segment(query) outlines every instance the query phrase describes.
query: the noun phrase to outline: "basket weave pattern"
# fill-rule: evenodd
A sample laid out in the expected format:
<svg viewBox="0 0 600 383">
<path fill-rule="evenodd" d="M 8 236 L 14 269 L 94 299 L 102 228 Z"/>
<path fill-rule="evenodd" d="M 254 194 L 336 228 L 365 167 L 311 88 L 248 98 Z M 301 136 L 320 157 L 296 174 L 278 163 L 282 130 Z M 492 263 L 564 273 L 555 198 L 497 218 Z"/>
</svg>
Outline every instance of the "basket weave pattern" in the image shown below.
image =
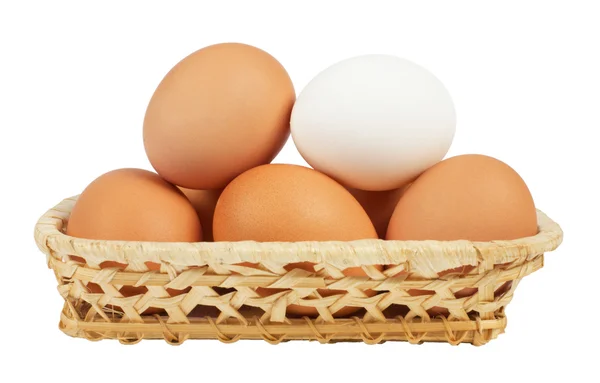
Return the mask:
<svg viewBox="0 0 600 383">
<path fill-rule="evenodd" d="M 563 241 L 560 226 L 538 210 L 539 233 L 535 236 L 512 241 L 476 242 L 464 241 L 399 241 L 365 240 L 346 242 L 259 243 L 255 242 L 169 243 L 86 240 L 64 235 L 70 211 L 77 197 L 64 200 L 41 217 L 35 227 L 35 238 L 39 249 L 47 255 L 47 265 L 55 272 L 59 292 L 65 301 L 58 327 L 68 335 L 92 340 L 117 339 L 123 343 L 136 343 L 143 339 L 163 339 L 172 344 L 179 344 L 188 339 L 218 339 L 224 342 L 234 342 L 240 339 L 262 339 L 273 344 L 292 339 L 316 340 L 323 343 L 342 341 L 361 341 L 372 344 L 390 340 L 400 340 L 415 343 L 430 341 L 483 345 L 503 332 L 506 326 L 505 308 L 522 278 L 543 267 L 543 253 L 554 250 Z M 319 317 L 292 318 L 286 315 L 286 307 L 291 304 L 316 308 Z M 299 269 L 286 271 L 285 265 L 298 262 L 315 263 L 315 273 Z M 368 277 L 347 277 L 341 270 L 360 265 Z M 334 318 L 335 311 L 348 306 L 360 308 L 352 317 Z M 147 291 L 137 295 L 124 297 L 121 293 L 123 286 L 144 287 Z M 439 272 L 469 265 L 471 270 L 465 275 L 449 274 L 439 277 Z M 255 291 L 258 287 L 284 289 L 269 296 L 261 296 Z M 477 292 L 471 296 L 456 298 L 455 293 L 465 288 L 476 288 Z M 106 260 L 128 265 L 125 269 L 99 267 Z M 317 290 L 342 290 L 340 294 L 322 297 Z M 432 308 L 447 310 L 448 315 L 429 316 Z M 150 270 L 145 262 L 160 263 L 160 271 Z M 98 284 L 103 292 L 91 292 L 89 283 Z M 149 307 L 162 310 L 157 314 L 145 314 Z M 410 295 L 412 290 L 428 290 L 424 295 Z M 183 290 L 179 295 L 171 296 L 167 289 Z M 240 266 L 244 262 L 259 264 L 258 268 Z M 366 290 L 377 291 L 376 295 L 367 297 Z M 85 259 L 85 264 L 74 260 L 73 256 Z M 382 272 L 374 265 L 388 265 Z"/>
</svg>

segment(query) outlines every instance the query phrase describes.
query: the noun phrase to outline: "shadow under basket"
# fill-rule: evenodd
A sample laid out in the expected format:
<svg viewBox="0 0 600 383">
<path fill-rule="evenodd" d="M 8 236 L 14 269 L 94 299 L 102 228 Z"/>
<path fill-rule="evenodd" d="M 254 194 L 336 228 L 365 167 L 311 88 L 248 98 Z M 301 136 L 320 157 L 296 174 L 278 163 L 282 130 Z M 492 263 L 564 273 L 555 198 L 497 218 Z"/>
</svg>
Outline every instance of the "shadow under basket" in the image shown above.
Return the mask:
<svg viewBox="0 0 600 383">
<path fill-rule="evenodd" d="M 116 339 L 125 344 L 132 344 L 144 339 L 163 339 L 172 344 L 180 344 L 189 339 L 217 339 L 228 343 L 243 339 L 261 339 L 273 344 L 290 340 L 314 340 L 324 343 L 344 341 L 362 341 L 371 345 L 388 341 L 467 343 L 482 345 L 504 332 L 506 325 L 505 308 L 522 278 L 543 267 L 543 253 L 557 249 L 563 236 L 560 226 L 538 210 L 538 235 L 510 241 L 475 242 L 465 241 L 402 241 L 362 240 L 347 242 L 258 243 L 253 241 L 184 243 L 112 241 L 78 239 L 63 234 L 77 196 L 64 200 L 41 217 L 35 227 L 35 239 L 40 250 L 46 254 L 47 266 L 55 272 L 59 292 L 65 301 L 58 327 L 67 335 L 91 340 Z M 286 308 L 291 305 L 312 309 L 315 316 L 293 317 Z M 285 265 L 299 262 L 315 263 L 314 272 L 298 269 L 286 270 Z M 342 271 L 350 267 L 362 267 L 367 276 L 345 276 Z M 343 317 L 336 316 L 336 311 L 355 306 L 356 311 Z M 277 289 L 270 295 L 256 293 L 260 287 Z M 107 261 L 116 262 L 124 267 L 100 267 Z M 241 263 L 257 264 L 256 268 L 239 265 Z"/>
</svg>

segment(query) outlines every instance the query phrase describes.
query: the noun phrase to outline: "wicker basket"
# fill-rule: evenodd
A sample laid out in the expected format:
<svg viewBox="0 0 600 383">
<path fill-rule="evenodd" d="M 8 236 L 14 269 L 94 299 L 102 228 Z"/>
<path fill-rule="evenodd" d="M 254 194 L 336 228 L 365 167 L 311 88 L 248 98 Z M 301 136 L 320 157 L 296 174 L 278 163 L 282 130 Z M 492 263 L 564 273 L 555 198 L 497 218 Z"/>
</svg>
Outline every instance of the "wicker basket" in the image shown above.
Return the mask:
<svg viewBox="0 0 600 383">
<path fill-rule="evenodd" d="M 144 339 L 163 339 L 172 344 L 179 344 L 188 339 L 218 339 L 224 342 L 234 342 L 240 339 L 262 339 L 274 344 L 288 340 L 316 340 L 323 343 L 342 341 L 362 341 L 371 344 L 395 340 L 419 343 L 430 341 L 483 345 L 503 332 L 506 325 L 505 308 L 522 278 L 543 267 L 543 252 L 554 250 L 562 242 L 562 232 L 559 226 L 538 210 L 539 234 L 518 240 L 473 243 L 468 241 L 400 241 L 362 240 L 350 242 L 259 243 L 255 242 L 177 243 L 109 241 L 78 239 L 63 234 L 77 196 L 63 201 L 40 218 L 35 227 L 35 239 L 38 246 L 47 256 L 47 266 L 55 271 L 59 292 L 65 301 L 58 327 L 66 334 L 91 340 L 116 339 L 129 345 Z M 289 318 L 285 308 L 291 304 L 315 307 L 320 315 L 316 317 Z M 296 269 L 286 272 L 285 264 L 306 261 L 316 263 L 315 272 Z M 345 277 L 340 271 L 351 266 L 362 266 L 369 277 Z M 334 318 L 333 313 L 345 306 L 361 307 L 352 317 Z M 123 286 L 145 286 L 141 294 L 125 297 L 120 292 Z M 448 274 L 440 277 L 438 272 L 470 265 L 468 274 Z M 127 269 L 99 268 L 104 260 L 128 264 Z M 256 287 L 279 288 L 281 292 L 263 297 L 257 294 Z M 454 293 L 466 287 L 478 288 L 473 296 L 456 298 Z M 322 298 L 317 289 L 343 290 L 339 294 Z M 439 310 L 447 309 L 447 315 L 429 316 L 433 307 Z M 160 271 L 150 271 L 145 262 L 160 263 Z M 89 283 L 97 283 L 102 289 L 99 294 L 90 292 Z M 236 265 L 243 262 L 259 263 L 260 269 Z M 170 289 L 185 290 L 181 294 L 172 296 L 166 291 Z M 415 290 L 429 290 L 425 295 L 409 294 Z M 364 290 L 375 290 L 379 294 L 369 297 Z M 382 272 L 373 265 L 391 265 Z M 72 256 L 83 258 L 87 263 L 76 262 Z M 155 314 L 147 314 L 149 306 Z"/>
</svg>

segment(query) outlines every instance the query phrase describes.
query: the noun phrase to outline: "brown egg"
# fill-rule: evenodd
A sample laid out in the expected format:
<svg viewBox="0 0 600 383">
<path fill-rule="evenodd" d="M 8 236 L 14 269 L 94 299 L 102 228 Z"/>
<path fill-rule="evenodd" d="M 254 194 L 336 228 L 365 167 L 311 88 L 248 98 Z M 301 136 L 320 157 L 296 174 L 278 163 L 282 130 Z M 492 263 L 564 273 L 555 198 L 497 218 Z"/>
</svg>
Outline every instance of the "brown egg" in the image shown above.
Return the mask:
<svg viewBox="0 0 600 383">
<path fill-rule="evenodd" d="M 345 188 L 323 174 L 302 166 L 279 164 L 271 164 L 257 167 L 244 173 L 231 182 L 224 190 L 218 202 L 215 210 L 213 232 L 215 241 L 233 241 L 252 240 L 260 242 L 283 241 L 287 242 L 302 241 L 348 241 L 362 239 L 377 239 L 377 233 L 366 212 Z M 288 314 L 315 316 L 319 314 L 316 309 L 291 305 L 287 309 Z M 353 267 L 342 271 L 346 275 L 366 275 L 360 267 Z M 347 306 L 333 315 L 338 316 L 347 315 L 359 309 Z M 313 264 L 304 263 L 288 265 L 288 269 L 298 267 L 313 271 Z M 340 292 L 320 288 L 319 293 L 323 296 L 333 295 Z M 256 289 L 259 294 L 268 295 L 274 291 L 266 289 Z M 366 291 L 367 295 L 373 296 L 375 291 Z"/>
<path fill-rule="evenodd" d="M 535 235 L 537 231 L 537 218 L 535 205 L 528 187 L 519 175 L 508 165 L 491 157 L 473 154 L 453 157 L 445 160 L 431 167 L 415 180 L 399 201 L 390 220 L 386 238 L 390 240 L 463 240 L 479 241 L 508 240 Z"/>
<path fill-rule="evenodd" d="M 182 192 L 156 174 L 142 169 L 126 169 L 113 170 L 104 174 L 95 180 L 82 192 L 73 208 L 69 218 L 66 234 L 70 236 L 87 239 L 108 240 L 174 242 L 194 242 L 202 240 L 202 231 L 199 219 L 193 207 Z M 129 296 L 146 293 L 146 287 L 125 286 L 120 291 L 125 296 Z M 124 268 L 128 265 L 107 261 L 100 265 L 102 268 L 111 267 Z M 91 283 L 87 285 L 92 293 L 102 293 L 100 286 Z M 152 270 L 159 270 L 158 264 L 148 262 L 147 266 Z M 145 311 L 148 315 L 162 310 L 156 308 L 151 308 Z M 182 292 L 178 290 L 167 289 L 172 296 Z M 73 257 L 78 261 L 85 262 L 83 258 Z"/>
<path fill-rule="evenodd" d="M 402 188 L 385 191 L 368 191 L 350 188 L 346 188 L 357 200 L 366 211 L 374 225 L 378 234 L 379 238 L 385 238 L 389 222 L 393 212 L 398 202 L 404 191 L 408 186 Z"/>
<path fill-rule="evenodd" d="M 537 219 L 534 201 L 526 184 L 516 172 L 506 164 L 494 158 L 482 155 L 462 155 L 447 159 L 435 165 L 422 174 L 401 197 L 390 221 L 387 233 L 387 240 L 468 240 L 477 241 L 508 240 L 535 235 L 537 231 Z M 477 292 L 477 288 L 466 288 L 454 293 L 457 298 L 468 297 Z M 464 267 L 441 272 L 440 277 L 449 273 L 467 274 L 473 267 Z M 448 311 L 440 307 L 434 307 L 429 310 L 430 315 L 448 315 Z M 435 292 L 422 290 L 410 290 L 409 295 L 431 295 Z"/>
<path fill-rule="evenodd" d="M 203 241 L 209 242 L 213 241 L 212 229 L 214 212 L 217 201 L 223 189 L 205 190 L 196 190 L 179 187 L 179 188 L 186 196 L 192 204 L 198 214 L 202 227 Z"/>
<path fill-rule="evenodd" d="M 162 177 L 172 183 L 186 188 L 203 190 L 224 188 L 229 181 L 250 168 L 271 162 L 282 148 L 290 134 L 289 124 L 291 112 L 296 96 L 292 81 L 284 68 L 274 57 L 262 50 L 251 46 L 237 43 L 223 43 L 209 46 L 190 54 L 173 67 L 159 84 L 148 105 L 144 121 L 144 143 L 146 152 L 153 167 Z"/>
</svg>

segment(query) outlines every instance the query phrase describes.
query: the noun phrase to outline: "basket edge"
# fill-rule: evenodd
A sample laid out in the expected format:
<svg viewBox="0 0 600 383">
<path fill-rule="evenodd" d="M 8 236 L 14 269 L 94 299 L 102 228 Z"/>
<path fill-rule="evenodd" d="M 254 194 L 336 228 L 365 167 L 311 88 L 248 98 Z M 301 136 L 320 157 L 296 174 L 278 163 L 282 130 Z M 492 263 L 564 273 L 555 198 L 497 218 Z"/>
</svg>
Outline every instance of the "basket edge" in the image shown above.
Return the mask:
<svg viewBox="0 0 600 383">
<path fill-rule="evenodd" d="M 109 260 L 123 263 L 140 262 L 140 254 L 147 261 L 185 266 L 214 263 L 234 264 L 244 262 L 278 262 L 283 264 L 306 261 L 317 263 L 324 262 L 343 268 L 379 264 L 403 264 L 425 276 L 433 276 L 442 271 L 466 265 L 476 266 L 481 263 L 491 265 L 529 259 L 544 253 L 555 250 L 562 242 L 563 232 L 559 225 L 539 209 L 537 210 L 539 232 L 535 236 L 506 241 L 474 242 L 462 240 L 456 241 L 391 241 L 372 239 L 343 242 L 336 241 L 322 242 L 279 242 L 261 243 L 252 241 L 232 242 L 198 242 L 194 243 L 113 241 L 82 239 L 68 236 L 61 231 L 66 223 L 77 196 L 63 200 L 40 217 L 35 225 L 34 236 L 38 248 L 49 257 L 58 254 L 82 255 L 100 261 Z"/>
</svg>

